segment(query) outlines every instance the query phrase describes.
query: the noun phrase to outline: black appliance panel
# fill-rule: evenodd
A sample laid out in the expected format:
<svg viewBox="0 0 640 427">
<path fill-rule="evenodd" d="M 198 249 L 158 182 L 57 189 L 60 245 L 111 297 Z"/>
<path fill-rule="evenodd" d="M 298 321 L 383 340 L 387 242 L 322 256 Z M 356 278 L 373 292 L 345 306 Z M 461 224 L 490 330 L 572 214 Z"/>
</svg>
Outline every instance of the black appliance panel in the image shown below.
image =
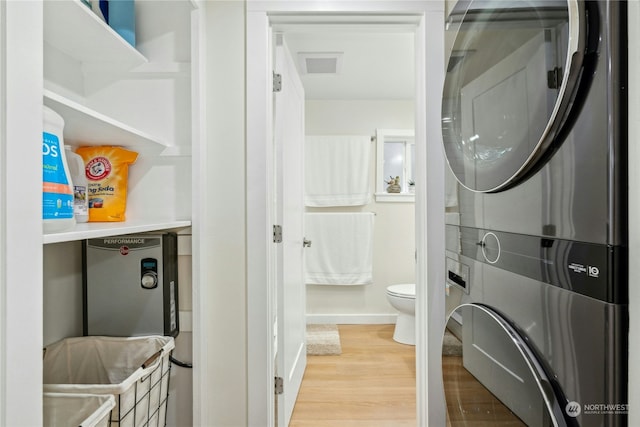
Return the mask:
<svg viewBox="0 0 640 427">
<path fill-rule="evenodd" d="M 447 241 L 460 241 L 458 247 L 446 249 L 472 259 L 533 279 L 610 303 L 624 304 L 628 303 L 627 280 L 627 248 L 565 240 L 447 225 L 446 229 Z M 459 275 L 459 272 L 448 269 L 447 273 Z"/>
</svg>

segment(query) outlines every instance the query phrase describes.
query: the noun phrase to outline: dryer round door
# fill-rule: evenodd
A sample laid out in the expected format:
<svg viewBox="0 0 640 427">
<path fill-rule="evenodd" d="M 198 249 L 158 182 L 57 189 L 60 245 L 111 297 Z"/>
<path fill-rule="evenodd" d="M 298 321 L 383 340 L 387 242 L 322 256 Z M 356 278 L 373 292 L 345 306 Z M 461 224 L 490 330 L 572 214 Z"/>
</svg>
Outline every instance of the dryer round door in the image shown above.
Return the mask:
<svg viewBox="0 0 640 427">
<path fill-rule="evenodd" d="M 496 312 L 485 306 L 474 304 L 463 304 L 453 311 L 447 323 L 442 352 L 442 363 L 444 390 L 447 410 L 447 426 L 483 425 L 538 426 L 542 427 L 567 426 L 567 420 L 575 416 L 573 402 L 564 402 L 564 397 L 556 395 L 555 388 L 535 354 L 514 328 Z"/>
<path fill-rule="evenodd" d="M 591 51 L 588 32 L 595 33 L 593 12 L 586 13 L 584 2 L 576 0 L 473 0 L 459 2 L 451 13 L 447 26 L 447 40 L 454 38 L 447 69 L 442 99 L 442 125 L 444 149 L 450 168 L 460 183 L 470 190 L 480 192 L 495 192 L 504 190 L 516 185 L 538 169 L 561 141 L 562 132 L 569 124 L 572 110 L 576 109 L 576 95 L 582 90 L 589 79 L 584 72 L 585 56 Z"/>
</svg>

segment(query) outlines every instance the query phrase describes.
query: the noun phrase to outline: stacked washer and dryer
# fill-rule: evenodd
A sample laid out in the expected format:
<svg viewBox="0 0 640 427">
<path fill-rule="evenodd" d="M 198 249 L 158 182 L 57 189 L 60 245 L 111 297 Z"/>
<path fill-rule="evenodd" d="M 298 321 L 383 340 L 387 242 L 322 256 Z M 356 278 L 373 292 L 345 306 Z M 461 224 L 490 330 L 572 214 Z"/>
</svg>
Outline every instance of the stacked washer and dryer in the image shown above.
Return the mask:
<svg viewBox="0 0 640 427">
<path fill-rule="evenodd" d="M 564 426 L 627 426 L 628 253 L 627 248 L 627 32 L 626 3 L 622 1 L 488 0 L 459 1 L 450 15 L 446 33 L 452 47 L 443 94 L 442 122 L 444 149 L 451 172 L 449 178 L 457 180 L 456 201 L 447 208 L 446 255 L 448 330 L 462 341 L 462 356 L 443 356 L 445 392 L 451 425 L 482 421 L 491 425 Z"/>
</svg>

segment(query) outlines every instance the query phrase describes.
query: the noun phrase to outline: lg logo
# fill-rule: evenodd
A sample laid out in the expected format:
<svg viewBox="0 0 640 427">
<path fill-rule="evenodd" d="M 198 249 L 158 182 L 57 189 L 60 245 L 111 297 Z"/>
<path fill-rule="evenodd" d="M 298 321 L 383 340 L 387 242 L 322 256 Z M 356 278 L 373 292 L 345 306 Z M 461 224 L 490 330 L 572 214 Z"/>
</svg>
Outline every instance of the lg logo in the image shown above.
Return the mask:
<svg viewBox="0 0 640 427">
<path fill-rule="evenodd" d="M 574 418 L 578 416 L 581 412 L 581 405 L 578 403 L 574 401 L 569 401 L 565 407 L 565 411 L 567 415 Z"/>
<path fill-rule="evenodd" d="M 595 277 L 595 278 L 599 277 L 599 270 L 597 267 L 593 266 L 588 266 L 588 275 L 591 277 Z"/>
</svg>

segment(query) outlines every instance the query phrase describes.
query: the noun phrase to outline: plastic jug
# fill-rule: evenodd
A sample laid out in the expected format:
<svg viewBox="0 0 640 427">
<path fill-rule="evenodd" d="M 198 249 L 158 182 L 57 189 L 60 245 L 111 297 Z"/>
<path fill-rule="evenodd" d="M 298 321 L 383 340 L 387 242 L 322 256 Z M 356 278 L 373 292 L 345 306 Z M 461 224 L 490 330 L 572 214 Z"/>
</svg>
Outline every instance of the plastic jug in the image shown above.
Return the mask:
<svg viewBox="0 0 640 427">
<path fill-rule="evenodd" d="M 73 210 L 73 188 L 69 170 L 67 164 L 64 146 L 63 135 L 64 121 L 61 116 L 44 105 L 43 141 L 42 145 L 43 185 L 43 214 L 43 232 L 58 232 L 73 228 L 76 223 Z"/>
<path fill-rule="evenodd" d="M 68 165 L 71 176 L 71 180 L 73 184 L 74 200 L 74 214 L 76 222 L 81 223 L 88 222 L 89 218 L 88 195 L 88 182 L 85 170 L 85 164 L 83 158 L 72 150 L 70 146 L 65 146 L 65 152 Z"/>
</svg>

